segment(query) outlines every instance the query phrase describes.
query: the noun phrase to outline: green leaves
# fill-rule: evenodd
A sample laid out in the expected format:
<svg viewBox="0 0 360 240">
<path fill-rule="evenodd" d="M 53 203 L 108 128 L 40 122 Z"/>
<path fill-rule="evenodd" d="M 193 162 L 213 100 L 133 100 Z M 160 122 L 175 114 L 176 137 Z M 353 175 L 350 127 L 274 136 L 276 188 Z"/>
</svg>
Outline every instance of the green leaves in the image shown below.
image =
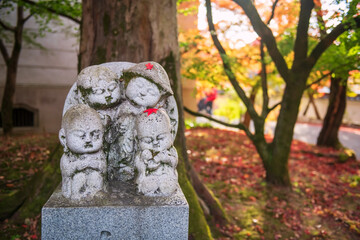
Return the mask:
<svg viewBox="0 0 360 240">
<path fill-rule="evenodd" d="M 81 12 L 82 11 L 81 2 L 74 0 L 68 0 L 62 1 L 58 0 L 48 1 L 42 0 L 38 1 L 24 0 L 4 0 L 0 2 L 0 9 L 1 13 L 0 18 L 0 37 L 8 43 L 13 41 L 12 33 L 7 30 L 7 26 L 11 28 L 19 27 L 19 24 L 24 24 L 28 19 L 33 18 L 37 25 L 36 30 L 23 30 L 23 37 L 26 43 L 39 47 L 43 47 L 35 41 L 39 37 L 44 37 L 47 32 L 54 32 L 54 28 L 49 24 L 51 23 L 62 26 L 63 24 L 62 19 L 59 17 L 62 16 L 74 21 L 80 22 Z M 24 15 L 22 18 L 20 23 L 12 23 L 8 22 L 9 17 L 11 20 L 11 15 L 15 14 L 17 7 L 22 7 L 24 10 Z"/>
</svg>

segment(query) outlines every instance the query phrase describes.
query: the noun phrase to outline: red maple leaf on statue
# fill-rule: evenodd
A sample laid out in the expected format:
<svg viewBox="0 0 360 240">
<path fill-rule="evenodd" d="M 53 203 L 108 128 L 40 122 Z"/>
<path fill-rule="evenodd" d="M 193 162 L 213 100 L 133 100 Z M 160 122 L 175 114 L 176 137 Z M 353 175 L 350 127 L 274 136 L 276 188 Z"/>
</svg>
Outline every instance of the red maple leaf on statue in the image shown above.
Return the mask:
<svg viewBox="0 0 360 240">
<path fill-rule="evenodd" d="M 148 63 L 144 66 L 146 66 L 146 70 L 151 70 L 153 68 L 153 64 L 149 63 Z"/>
<path fill-rule="evenodd" d="M 146 110 L 145 109 L 144 113 L 148 113 L 148 115 L 146 116 L 152 115 L 150 114 L 155 113 L 159 110 L 155 108 L 151 108 Z"/>
</svg>

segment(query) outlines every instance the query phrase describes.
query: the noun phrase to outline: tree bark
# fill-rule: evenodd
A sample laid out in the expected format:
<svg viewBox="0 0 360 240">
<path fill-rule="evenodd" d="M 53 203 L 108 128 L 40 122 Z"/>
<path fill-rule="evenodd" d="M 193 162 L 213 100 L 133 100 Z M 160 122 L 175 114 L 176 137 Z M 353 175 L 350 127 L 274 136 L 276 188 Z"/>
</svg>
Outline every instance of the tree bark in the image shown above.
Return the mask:
<svg viewBox="0 0 360 240">
<path fill-rule="evenodd" d="M 342 78 L 336 77 L 331 77 L 331 82 L 329 102 L 326 115 L 324 120 L 323 125 L 317 140 L 317 146 L 324 146 L 336 148 L 340 148 L 341 144 L 338 138 L 338 132 L 342 122 L 343 116 L 345 112 L 346 106 L 346 98 L 347 80 Z"/>
<path fill-rule="evenodd" d="M 255 85 L 252 89 L 250 95 L 249 100 L 250 98 L 250 102 L 254 105 L 256 96 L 258 89 L 257 85 Z M 248 128 L 249 128 L 251 120 L 250 112 L 246 111 L 245 116 L 243 121 L 243 125 Z"/>
<path fill-rule="evenodd" d="M 179 154 L 179 162 L 178 166 L 179 182 L 190 205 L 189 239 L 211 239 L 211 235 L 202 210 L 200 206 L 195 192 L 188 179 L 189 163 L 187 156 L 184 131 L 185 129 L 181 93 L 180 66 L 177 33 L 177 23 L 176 0 L 169 0 L 165 1 L 159 0 L 133 0 L 111 1 L 83 0 L 83 10 L 79 58 L 81 68 L 96 64 L 113 61 L 118 61 L 139 62 L 151 60 L 160 63 L 168 73 L 171 84 L 179 110 L 179 129 L 174 144 Z"/>
<path fill-rule="evenodd" d="M 287 84 L 285 88 L 280 112 L 275 130 L 274 139 L 271 144 L 271 148 L 269 148 L 271 152 L 270 162 L 265 161 L 266 174 L 266 178 L 268 182 L 278 185 L 291 186 L 288 168 L 288 158 L 290 153 L 292 138 L 293 140 L 293 132 L 295 124 L 297 119 L 299 108 L 300 103 L 303 92 L 305 88 L 306 77 L 301 78 L 297 79 L 297 84 Z"/>
</svg>

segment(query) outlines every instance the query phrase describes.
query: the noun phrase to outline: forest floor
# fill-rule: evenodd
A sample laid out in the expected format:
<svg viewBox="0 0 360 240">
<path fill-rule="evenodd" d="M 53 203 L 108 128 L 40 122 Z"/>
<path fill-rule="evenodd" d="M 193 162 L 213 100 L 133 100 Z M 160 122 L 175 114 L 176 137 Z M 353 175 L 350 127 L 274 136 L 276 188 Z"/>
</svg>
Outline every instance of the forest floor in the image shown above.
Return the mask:
<svg viewBox="0 0 360 240">
<path fill-rule="evenodd" d="M 35 190 L 29 190 L 29 184 L 33 183 L 38 175 L 43 175 L 44 168 L 51 167 L 50 161 L 55 151 L 58 151 L 58 136 L 54 134 L 27 134 L 11 137 L 6 139 L 3 137 L 0 138 L 0 228 L 0 239 L 14 240 L 21 239 L 32 239 L 30 240 L 40 239 L 40 230 L 41 232 L 40 217 L 41 207 L 49 196 L 36 196 L 38 200 L 31 199 L 29 204 L 25 199 L 29 199 Z M 57 173 L 60 178 L 60 172 L 59 159 L 56 159 L 57 165 Z M 25 205 L 30 206 L 20 213 L 16 213 Z M 53 185 L 51 191 L 60 183 L 56 181 L 50 185 Z M 36 195 L 43 195 L 42 192 Z M 11 219 L 7 217 L 11 215 Z M 59 153 L 56 157 L 59 158 Z"/>
<path fill-rule="evenodd" d="M 360 162 L 352 160 L 342 163 L 337 161 L 338 152 L 328 148 L 321 148 L 295 140 L 293 142 L 289 162 L 292 190 L 272 187 L 267 185 L 264 180 L 265 174 L 261 161 L 252 143 L 242 132 L 207 128 L 197 128 L 186 131 L 188 154 L 194 166 L 203 180 L 219 199 L 231 220 L 231 224 L 224 228 L 219 228 L 212 233 L 216 239 L 331 239 L 337 240 L 348 239 L 360 239 Z M 0 210 L 7 209 L 2 199 L 15 195 L 24 188 L 29 181 L 40 171 L 49 166 L 49 162 L 58 144 L 58 135 L 23 135 L 6 139 L 0 138 Z M 28 214 L 26 218 L 11 218 L 0 222 L 0 239 L 40 239 L 40 212 L 41 206 L 36 206 L 34 211 Z M 7 213 L 0 211 L 3 218 Z M 58 169 L 57 174 L 61 175 Z"/>
<path fill-rule="evenodd" d="M 319 147 L 294 140 L 291 147 L 291 154 L 289 160 L 289 168 L 292 185 L 292 190 L 270 186 L 264 181 L 265 173 L 261 160 L 256 152 L 255 147 L 243 132 L 223 130 L 210 128 L 197 128 L 186 131 L 188 154 L 192 163 L 202 179 L 218 198 L 232 221 L 230 225 L 224 228 L 219 228 L 213 234 L 216 239 L 331 239 L 336 240 L 349 239 L 360 239 L 360 162 L 351 159 L 342 164 L 338 160 L 339 153 L 335 149 Z"/>
</svg>

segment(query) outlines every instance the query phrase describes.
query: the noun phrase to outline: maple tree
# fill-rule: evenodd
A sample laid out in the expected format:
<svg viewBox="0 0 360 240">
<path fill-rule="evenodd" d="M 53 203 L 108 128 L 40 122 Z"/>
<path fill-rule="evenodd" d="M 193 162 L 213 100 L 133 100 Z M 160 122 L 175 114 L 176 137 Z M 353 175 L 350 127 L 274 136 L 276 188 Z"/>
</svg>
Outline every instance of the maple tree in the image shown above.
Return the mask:
<svg viewBox="0 0 360 240">
<path fill-rule="evenodd" d="M 303 93 L 307 86 L 307 80 L 314 66 L 326 49 L 344 32 L 352 28 L 360 27 L 360 17 L 355 14 L 351 11 L 345 16 L 339 24 L 331 28 L 322 39 L 318 40 L 314 46 L 309 46 L 309 24 L 314 4 L 313 0 L 304 0 L 300 1 L 300 9 L 298 13 L 298 20 L 292 56 L 286 57 L 280 52 L 275 35 L 276 31 L 272 29 L 260 18 L 266 14 L 259 14 L 258 9 L 250 0 L 233 0 L 234 4 L 241 7 L 244 12 L 249 19 L 254 30 L 259 36 L 266 47 L 267 51 L 275 65 L 278 73 L 283 80 L 285 85 L 281 101 L 279 103 L 269 107 L 269 100 L 267 79 L 264 76 L 261 81 L 262 95 L 263 101 L 260 113 L 258 113 L 241 85 L 240 85 L 235 72 L 232 66 L 231 59 L 220 41 L 212 19 L 212 8 L 210 0 L 206 0 L 207 16 L 211 37 L 215 46 L 219 52 L 226 75 L 239 97 L 245 105 L 254 123 L 255 131 L 253 134 L 244 124 L 231 124 L 220 121 L 207 116 L 207 118 L 225 125 L 238 128 L 244 131 L 254 144 L 262 160 L 266 173 L 266 181 L 277 185 L 291 186 L 290 178 L 288 168 L 288 159 L 294 128 L 299 110 L 299 106 Z M 280 104 L 280 112 L 278 117 L 273 140 L 271 142 L 267 142 L 264 135 L 264 127 L 265 121 L 270 112 Z M 271 12 L 276 11 L 276 6 L 279 2 L 274 0 Z M 195 112 L 192 113 L 199 116 L 205 116 Z M 354 4 L 350 7 L 357 7 Z"/>
<path fill-rule="evenodd" d="M 22 47 L 24 41 L 35 46 L 39 45 L 35 40 L 38 36 L 43 36 L 46 32 L 51 31 L 47 24 L 52 20 L 59 20 L 59 16 L 67 18 L 77 23 L 80 23 L 79 17 L 81 12 L 81 4 L 77 1 L 70 0 L 64 1 L 44 1 L 40 0 L 35 2 L 30 0 L 4 0 L 0 2 L 0 9 L 2 13 L 0 20 L 0 50 L 6 66 L 6 79 L 1 108 L 2 124 L 4 135 L 7 136 L 11 134 L 13 126 L 13 120 L 12 116 L 13 106 L 13 101 L 15 92 L 18 63 Z M 37 33 L 35 32 L 28 31 L 24 28 L 26 23 L 30 18 L 34 18 L 39 27 Z M 9 23 L 7 17 L 14 11 L 16 7 L 16 24 L 12 25 Z M 6 44 L 12 44 L 12 49 L 10 54 Z"/>
</svg>

